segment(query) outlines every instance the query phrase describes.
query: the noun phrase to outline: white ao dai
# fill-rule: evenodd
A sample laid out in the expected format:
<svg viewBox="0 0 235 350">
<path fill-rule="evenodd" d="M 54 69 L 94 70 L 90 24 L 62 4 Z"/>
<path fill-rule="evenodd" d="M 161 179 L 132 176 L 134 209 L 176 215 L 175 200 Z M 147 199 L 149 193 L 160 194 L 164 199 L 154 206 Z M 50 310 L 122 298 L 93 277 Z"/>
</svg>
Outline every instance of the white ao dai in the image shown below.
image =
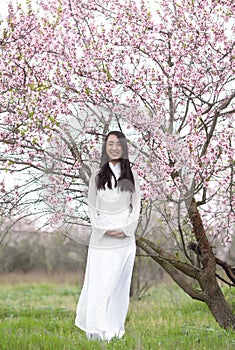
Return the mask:
<svg viewBox="0 0 235 350">
<path fill-rule="evenodd" d="M 114 187 L 115 181 L 113 177 L 112 182 L 112 189 L 97 190 L 95 180 L 96 172 L 91 177 L 89 184 L 88 199 L 89 214 L 92 226 L 92 231 L 88 251 L 86 269 L 84 283 L 77 307 L 75 325 L 86 332 L 87 336 L 103 340 L 109 340 L 114 337 L 122 337 L 125 332 L 124 325 L 128 309 L 130 286 L 135 256 L 136 247 L 135 238 L 135 232 L 138 222 L 140 210 L 140 192 L 138 179 L 134 171 L 135 189 L 133 193 L 126 191 L 121 192 L 118 187 Z M 125 232 L 125 238 L 119 238 L 108 236 L 105 232 L 110 229 L 118 229 Z M 120 163 L 114 164 L 108 163 L 117 180 L 120 175 Z"/>
</svg>

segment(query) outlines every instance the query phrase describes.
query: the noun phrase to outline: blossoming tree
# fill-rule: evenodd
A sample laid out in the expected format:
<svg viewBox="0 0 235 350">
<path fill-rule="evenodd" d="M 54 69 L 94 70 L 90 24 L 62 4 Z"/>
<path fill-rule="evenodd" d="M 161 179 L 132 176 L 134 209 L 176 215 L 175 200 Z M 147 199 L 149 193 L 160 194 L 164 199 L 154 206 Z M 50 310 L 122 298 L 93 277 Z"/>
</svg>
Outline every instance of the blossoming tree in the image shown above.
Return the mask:
<svg viewBox="0 0 235 350">
<path fill-rule="evenodd" d="M 225 244 L 229 244 L 233 238 L 235 193 L 234 188 L 234 81 L 233 2 L 229 0 L 220 1 L 176 0 L 149 2 L 145 1 L 103 0 L 50 0 L 41 2 L 37 12 L 30 4 L 26 10 L 11 5 L 1 33 L 1 92 L 0 101 L 1 123 L 0 137 L 1 147 L 1 169 L 10 173 L 27 172 L 27 181 L 12 187 L 1 181 L 1 209 L 3 213 L 30 213 L 32 203 L 46 202 L 54 213 L 53 220 L 72 220 L 74 201 L 82 206 L 92 163 L 97 161 L 96 145 L 114 121 L 121 128 L 130 129 L 137 137 L 130 139 L 134 164 L 141 178 L 144 206 L 148 212 L 152 211 L 168 237 L 173 237 L 177 250 L 170 255 L 152 239 L 148 227 L 138 240 L 138 246 L 160 264 L 181 288 L 193 298 L 205 302 L 222 328 L 235 327 L 235 316 L 225 299 L 218 282 L 217 266 L 221 265 L 227 276 L 225 281 L 234 287 L 235 273 L 233 268 L 217 257 L 211 243 L 215 237 Z M 79 214 L 82 220 L 87 221 L 80 206 Z M 192 285 L 185 276 L 198 282 Z M 34 190 L 35 197 L 27 195 Z"/>
</svg>

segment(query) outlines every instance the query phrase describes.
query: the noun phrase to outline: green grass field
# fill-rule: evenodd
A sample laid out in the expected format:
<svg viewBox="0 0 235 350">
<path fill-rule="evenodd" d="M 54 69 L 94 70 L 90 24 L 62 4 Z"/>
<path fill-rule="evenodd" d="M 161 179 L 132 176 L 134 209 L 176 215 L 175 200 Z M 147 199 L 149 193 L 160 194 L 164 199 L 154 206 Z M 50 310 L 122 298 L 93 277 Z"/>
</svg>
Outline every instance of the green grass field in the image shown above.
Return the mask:
<svg viewBox="0 0 235 350">
<path fill-rule="evenodd" d="M 131 301 L 126 324 L 126 333 L 122 340 L 113 340 L 109 343 L 94 341 L 87 341 L 84 333 L 74 326 L 75 309 L 79 294 L 78 288 L 75 284 L 47 282 L 29 283 L 10 285 L 5 283 L 0 286 L 0 350 L 39 350 L 112 349 L 131 349 L 135 350 L 139 349 L 184 350 L 214 350 L 235 350 L 235 332 L 222 330 L 217 324 L 204 304 L 192 300 L 174 285 L 154 287 L 141 300 L 133 299 Z M 232 291 L 228 291 L 228 297 L 233 298 Z"/>
</svg>

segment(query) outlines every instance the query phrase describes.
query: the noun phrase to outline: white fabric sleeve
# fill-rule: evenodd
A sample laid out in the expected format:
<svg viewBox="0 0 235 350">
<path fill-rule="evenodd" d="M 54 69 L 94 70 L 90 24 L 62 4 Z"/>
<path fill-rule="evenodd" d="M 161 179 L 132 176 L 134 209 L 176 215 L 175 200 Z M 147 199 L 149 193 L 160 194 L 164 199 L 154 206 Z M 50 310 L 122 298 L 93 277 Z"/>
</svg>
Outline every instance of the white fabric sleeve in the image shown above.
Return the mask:
<svg viewBox="0 0 235 350">
<path fill-rule="evenodd" d="M 92 227 L 95 228 L 97 233 L 101 236 L 108 230 L 104 229 L 104 225 L 102 223 L 98 214 L 97 201 L 97 192 L 96 179 L 97 171 L 93 172 L 91 176 L 89 181 L 88 194 L 88 212 L 90 219 Z"/>
<path fill-rule="evenodd" d="M 123 229 L 123 230 L 126 236 L 133 236 L 137 227 L 139 219 L 141 206 L 141 198 L 140 187 L 138 177 L 136 173 L 132 170 L 134 178 L 135 186 L 135 190 L 132 194 L 131 199 L 132 197 L 131 205 L 132 203 L 132 210 L 129 216 L 127 227 L 126 225 Z"/>
</svg>

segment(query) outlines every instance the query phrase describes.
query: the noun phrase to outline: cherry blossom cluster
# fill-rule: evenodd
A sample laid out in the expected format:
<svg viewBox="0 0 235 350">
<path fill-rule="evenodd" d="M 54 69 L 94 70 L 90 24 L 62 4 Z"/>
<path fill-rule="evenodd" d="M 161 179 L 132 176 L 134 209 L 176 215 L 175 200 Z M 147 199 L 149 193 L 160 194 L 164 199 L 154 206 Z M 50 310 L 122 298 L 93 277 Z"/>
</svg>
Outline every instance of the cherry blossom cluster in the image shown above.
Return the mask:
<svg viewBox="0 0 235 350">
<path fill-rule="evenodd" d="M 202 208 L 203 222 L 210 232 L 214 232 L 217 227 L 221 233 L 227 228 L 229 238 L 234 227 L 234 111 L 233 66 L 234 50 L 232 21 L 233 7 L 230 0 L 220 2 L 216 1 L 182 0 L 149 2 L 145 1 L 103 0 L 41 0 L 38 11 L 29 6 L 27 11 L 9 6 L 9 14 L 1 32 L 0 53 L 1 74 L 0 119 L 1 160 L 2 168 L 15 171 L 19 163 L 42 172 L 50 170 L 48 180 L 50 184 L 47 197 L 50 205 L 59 208 L 58 201 L 72 203 L 77 189 L 86 188 L 90 163 L 98 164 L 103 133 L 117 121 L 137 135 L 134 141 L 130 136 L 131 154 L 142 182 L 143 195 L 147 201 L 154 201 L 160 212 L 163 204 L 170 203 L 174 208 L 183 207 L 181 214 L 185 219 L 187 206 L 190 197 L 195 197 Z M 223 206 L 218 217 L 214 220 L 219 204 Z M 59 212 L 55 219 L 60 218 Z"/>
</svg>

